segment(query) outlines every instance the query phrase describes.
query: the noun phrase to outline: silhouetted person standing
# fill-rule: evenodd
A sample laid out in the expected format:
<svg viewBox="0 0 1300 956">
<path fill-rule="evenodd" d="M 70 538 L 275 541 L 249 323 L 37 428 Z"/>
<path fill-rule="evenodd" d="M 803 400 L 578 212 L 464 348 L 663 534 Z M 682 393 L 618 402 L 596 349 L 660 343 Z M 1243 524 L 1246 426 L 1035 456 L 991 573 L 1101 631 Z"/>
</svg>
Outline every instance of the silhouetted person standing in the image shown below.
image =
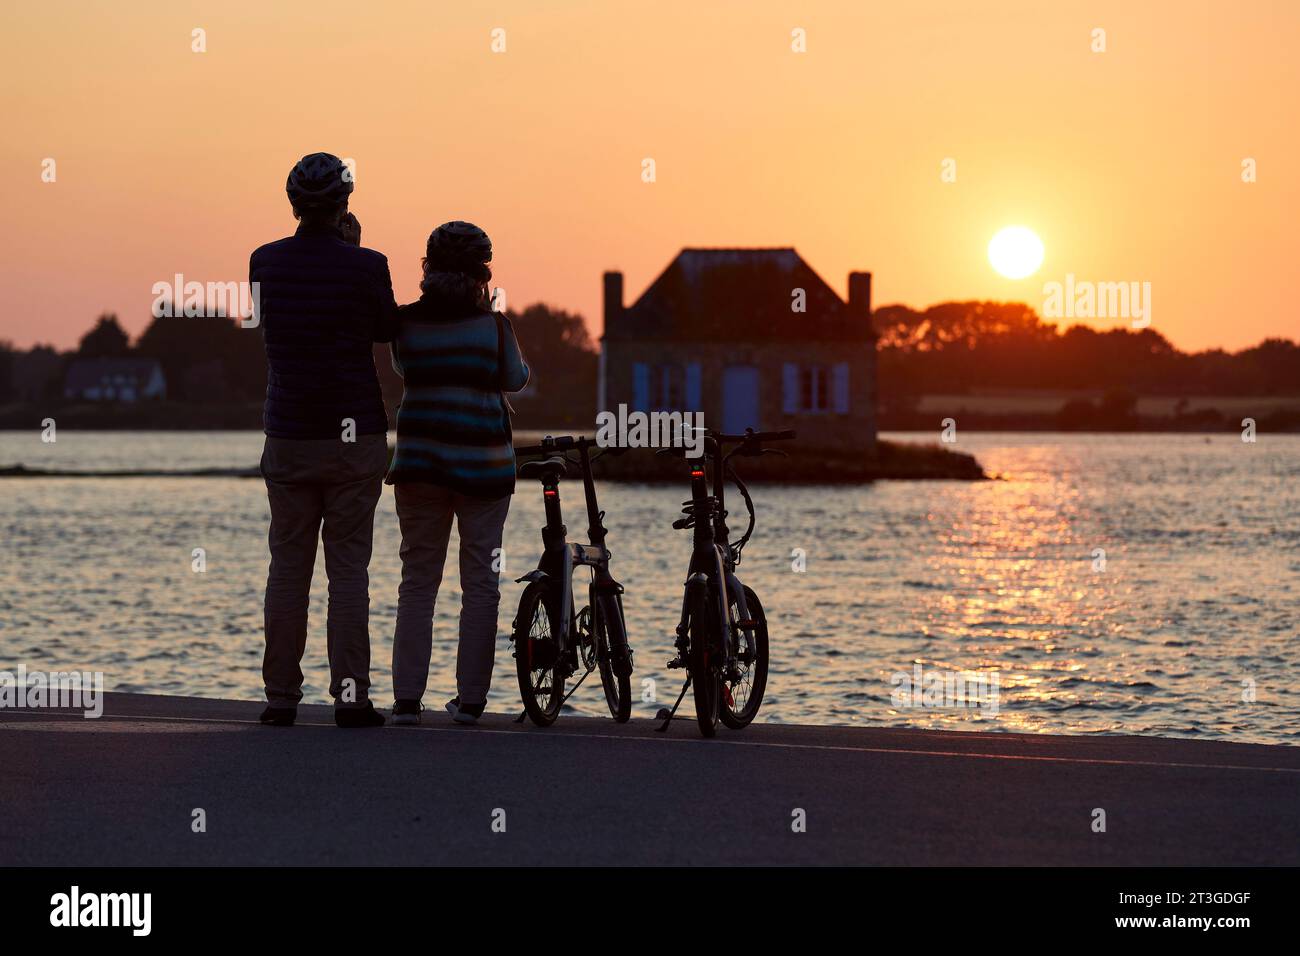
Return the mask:
<svg viewBox="0 0 1300 956">
<path fill-rule="evenodd" d="M 323 539 L 329 588 L 327 641 L 336 724 L 348 727 L 380 726 L 384 721 L 369 701 L 368 567 L 372 549 L 373 518 L 387 466 L 387 419 L 373 357 L 373 342 L 391 340 L 397 313 L 387 261 L 380 253 L 360 247 L 360 226 L 347 208 L 354 185 L 348 166 L 329 153 L 304 156 L 288 176 L 287 193 L 299 225 L 294 235 L 257 248 L 249 262 L 270 371 L 264 413 L 266 439 L 261 464 L 271 511 L 269 542 L 271 557 L 265 597 L 265 648 L 263 675 L 268 705 L 260 721 L 279 726 L 292 725 L 302 693 L 301 661 L 307 636 L 309 593 L 319 540 Z"/>
<path fill-rule="evenodd" d="M 470 222 L 451 221 L 437 227 L 427 240 L 420 299 L 400 308 L 400 328 L 392 346 L 393 364 L 403 377 L 404 391 L 398 414 L 396 450 L 388 481 L 392 483 L 400 527 L 402 572 L 393 651 L 394 724 L 418 724 L 430 666 L 433 618 L 453 521 L 458 528 L 461 601 L 456 677 L 458 694 L 445 706 L 456 722 L 475 724 L 484 712 L 493 669 L 500 597 L 497 559 L 516 478 L 509 405 L 504 393 L 521 391 L 530 377 L 509 319 L 490 308 L 492 243 L 485 231 Z"/>
</svg>

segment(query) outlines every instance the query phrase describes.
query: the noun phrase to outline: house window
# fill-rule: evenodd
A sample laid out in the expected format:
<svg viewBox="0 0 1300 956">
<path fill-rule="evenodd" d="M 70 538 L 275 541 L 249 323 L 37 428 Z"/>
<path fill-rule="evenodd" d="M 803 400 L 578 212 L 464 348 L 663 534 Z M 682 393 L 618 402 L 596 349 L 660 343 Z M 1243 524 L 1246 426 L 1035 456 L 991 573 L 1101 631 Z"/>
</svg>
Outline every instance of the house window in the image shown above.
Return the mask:
<svg viewBox="0 0 1300 956">
<path fill-rule="evenodd" d="M 848 414 L 850 410 L 850 368 L 848 363 L 842 362 L 835 365 L 783 363 L 783 412 L 787 414 Z"/>
<path fill-rule="evenodd" d="M 684 376 L 680 366 L 665 364 L 653 366 L 650 385 L 650 411 L 678 411 L 683 408 L 684 396 Z"/>
<path fill-rule="evenodd" d="M 699 411 L 701 407 L 701 371 L 699 363 L 675 364 L 654 364 L 637 362 L 633 367 L 633 409 L 643 411 Z"/>
<path fill-rule="evenodd" d="M 829 407 L 829 396 L 828 371 L 825 366 L 814 365 L 800 368 L 800 411 L 807 413 L 825 413 Z"/>
</svg>

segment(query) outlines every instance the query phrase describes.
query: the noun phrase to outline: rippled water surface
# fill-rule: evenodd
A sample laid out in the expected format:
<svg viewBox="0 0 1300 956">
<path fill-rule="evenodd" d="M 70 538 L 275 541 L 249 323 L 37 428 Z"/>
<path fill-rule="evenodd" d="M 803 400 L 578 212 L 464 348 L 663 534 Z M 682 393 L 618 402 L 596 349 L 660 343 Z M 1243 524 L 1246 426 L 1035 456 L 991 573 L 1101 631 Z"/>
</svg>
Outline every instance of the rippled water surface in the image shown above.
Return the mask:
<svg viewBox="0 0 1300 956">
<path fill-rule="evenodd" d="M 962 435 L 960 446 L 1003 480 L 978 483 L 889 482 L 855 488 L 758 486 L 759 527 L 740 572 L 767 605 L 774 667 L 761 720 L 794 722 L 894 725 L 1075 733 L 1139 733 L 1293 744 L 1300 729 L 1295 642 L 1300 611 L 1300 436 L 1263 436 L 1253 445 L 1229 436 Z M 0 480 L 0 667 L 102 669 L 109 689 L 249 698 L 260 697 L 261 599 L 266 567 L 267 500 L 259 480 L 58 478 Z M 623 581 L 638 678 L 651 678 L 660 703 L 639 705 L 645 715 L 676 696 L 679 672 L 666 670 L 690 536 L 670 529 L 685 488 L 609 484 L 601 488 L 617 576 Z M 38 433 L 0 433 L 0 465 L 91 469 L 231 467 L 257 463 L 259 434 L 83 434 L 61 431 L 55 445 L 41 445 Z M 930 668 L 997 670 L 1002 697 L 996 717 L 958 710 L 894 708 L 890 677 L 918 663 Z M 490 708 L 511 711 L 518 703 L 506 631 L 521 587 L 512 580 L 534 563 L 540 547 L 541 493 L 522 484 L 507 526 L 501 638 Z M 371 581 L 376 700 L 391 700 L 388 666 L 398 577 L 398 538 L 391 494 L 386 490 L 377 517 Z M 430 705 L 452 695 L 458 599 L 453 563 L 436 618 Z M 324 619 L 325 581 L 322 560 L 313 586 L 312 629 L 305 666 L 308 700 L 325 701 Z M 584 686 L 570 702 L 579 713 L 602 713 L 599 686 Z M 569 527 L 582 528 L 579 487 L 568 485 Z M 206 549 L 207 572 L 191 572 L 191 551 Z M 807 552 L 806 572 L 791 570 L 795 548 Z"/>
</svg>

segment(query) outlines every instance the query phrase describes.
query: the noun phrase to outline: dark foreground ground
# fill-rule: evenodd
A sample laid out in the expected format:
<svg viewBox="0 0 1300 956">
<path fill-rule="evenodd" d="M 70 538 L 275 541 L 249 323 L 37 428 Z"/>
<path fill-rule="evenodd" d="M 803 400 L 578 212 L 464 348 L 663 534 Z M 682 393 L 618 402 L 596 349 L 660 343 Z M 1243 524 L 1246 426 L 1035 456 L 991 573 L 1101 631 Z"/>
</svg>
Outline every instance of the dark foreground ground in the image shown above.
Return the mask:
<svg viewBox="0 0 1300 956">
<path fill-rule="evenodd" d="M 1072 737 L 828 727 L 764 725 L 702 741 L 689 715 L 664 735 L 642 720 L 627 725 L 567 716 L 547 731 L 492 715 L 476 728 L 461 728 L 431 710 L 420 728 L 335 729 L 328 707 L 303 707 L 292 730 L 260 727 L 257 703 L 115 694 L 98 721 L 59 711 L 0 710 L 0 865 L 373 864 L 849 864 L 1264 865 L 1300 863 L 1300 748 L 1133 737 Z M 1094 809 L 1105 810 L 1106 833 L 1093 832 Z M 191 831 L 196 808 L 206 814 L 206 833 Z M 806 816 L 806 832 L 791 831 L 797 809 Z"/>
</svg>

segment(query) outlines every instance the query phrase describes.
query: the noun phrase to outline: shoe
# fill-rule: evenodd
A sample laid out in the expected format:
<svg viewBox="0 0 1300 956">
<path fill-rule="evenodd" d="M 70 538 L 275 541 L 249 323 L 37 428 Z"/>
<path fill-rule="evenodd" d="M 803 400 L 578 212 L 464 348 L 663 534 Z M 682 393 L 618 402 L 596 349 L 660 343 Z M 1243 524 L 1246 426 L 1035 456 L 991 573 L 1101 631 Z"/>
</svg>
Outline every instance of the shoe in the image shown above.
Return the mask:
<svg viewBox="0 0 1300 956">
<path fill-rule="evenodd" d="M 336 725 L 342 728 L 361 728 L 380 727 L 385 724 L 385 718 L 373 708 L 373 703 L 368 702 L 364 708 L 335 708 L 334 715 Z"/>
<path fill-rule="evenodd" d="M 484 712 L 485 704 L 462 704 L 458 696 L 445 704 L 446 709 L 456 723 L 471 725 L 476 724 Z"/>
<path fill-rule="evenodd" d="M 392 722 L 396 725 L 418 725 L 420 721 L 420 714 L 423 708 L 419 701 L 414 699 L 400 699 L 395 701 L 392 710 Z"/>
<path fill-rule="evenodd" d="M 279 708 L 268 705 L 259 717 L 259 722 L 264 725 L 285 727 L 294 725 L 296 717 L 296 708 Z"/>
</svg>

